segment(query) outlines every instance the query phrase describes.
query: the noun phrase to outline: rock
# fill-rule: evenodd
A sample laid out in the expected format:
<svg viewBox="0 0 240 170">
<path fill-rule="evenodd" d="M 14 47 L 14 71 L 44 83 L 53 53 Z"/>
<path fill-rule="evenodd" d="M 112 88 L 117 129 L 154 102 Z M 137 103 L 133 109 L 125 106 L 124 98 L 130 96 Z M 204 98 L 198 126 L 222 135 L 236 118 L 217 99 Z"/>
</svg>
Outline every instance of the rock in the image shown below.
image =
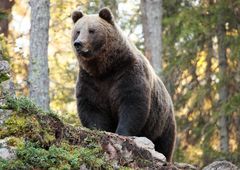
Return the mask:
<svg viewBox="0 0 240 170">
<path fill-rule="evenodd" d="M 15 149 L 11 147 L 8 146 L 6 142 L 7 139 L 3 139 L 1 140 L 0 141 L 0 157 L 3 159 L 7 160 L 16 158 Z"/>
<path fill-rule="evenodd" d="M 154 145 L 148 138 L 144 137 L 134 137 L 132 138 L 134 142 L 135 142 L 137 146 L 143 148 L 148 149 L 152 150 L 150 149 L 154 149 Z"/>
<path fill-rule="evenodd" d="M 14 85 L 12 79 L 11 81 L 10 72 L 10 66 L 8 62 L 9 61 L 3 60 L 2 54 L 2 50 L 0 46 L 0 106 L 4 106 L 4 105 L 6 101 L 6 95 L 14 95 Z M 6 120 L 8 118 L 11 113 L 11 111 L 10 110 L 0 109 L 0 125 L 2 125 L 5 119 Z M 5 154 L 5 150 L 3 148 L 1 151 L 1 155 L 3 151 Z"/>
<path fill-rule="evenodd" d="M 166 158 L 163 154 L 156 151 L 155 152 L 154 145 L 151 140 L 150 140 L 145 137 L 134 137 L 133 140 L 137 146 L 137 147 L 145 149 L 149 151 L 154 159 L 156 159 L 160 161 L 166 162 Z"/>
<path fill-rule="evenodd" d="M 99 142 L 100 142 L 102 149 L 106 152 L 105 156 L 109 161 L 114 162 L 115 162 L 115 166 L 113 167 L 118 167 L 123 164 L 128 166 L 134 169 L 142 168 L 157 169 L 173 169 L 171 170 L 177 169 L 179 169 L 175 166 L 166 162 L 166 159 L 164 155 L 154 150 L 154 144 L 148 139 L 144 137 L 130 137 L 122 136 L 112 133 L 108 132 L 104 132 L 104 134 Z"/>
<path fill-rule="evenodd" d="M 80 166 L 80 170 L 89 170 L 86 166 L 85 164 L 84 164 Z"/>
<path fill-rule="evenodd" d="M 184 163 L 179 163 L 175 162 L 174 165 L 178 168 L 182 170 L 198 170 L 198 168 L 190 164 Z"/>
<path fill-rule="evenodd" d="M 13 82 L 10 77 L 10 67 L 8 61 L 3 60 L 1 61 L 0 62 L 0 78 L 1 88 L 0 86 L 1 95 L 8 94 L 13 95 L 14 93 L 14 87 Z"/>
<path fill-rule="evenodd" d="M 4 60 L 3 60 L 1 61 L 0 62 L 0 74 L 3 74 L 11 72 L 10 71 L 10 67 L 8 62 Z"/>
<path fill-rule="evenodd" d="M 0 148 L 0 156 L 1 158 L 6 160 L 15 158 L 15 155 L 13 151 L 9 149 L 5 148 Z"/>
<path fill-rule="evenodd" d="M 4 123 L 4 119 L 5 120 L 11 115 L 12 111 L 10 110 L 6 110 L 0 109 L 0 126 Z"/>
<path fill-rule="evenodd" d="M 5 94 L 13 96 L 14 94 L 14 85 L 12 80 L 10 77 L 10 79 L 1 83 L 1 88 L 0 86 L 1 90 L 1 92 L 3 95 L 7 95 Z"/>
<path fill-rule="evenodd" d="M 216 161 L 207 166 L 202 169 L 204 170 L 240 170 L 240 168 L 239 168 L 235 165 L 230 162 L 223 160 L 225 161 Z"/>
</svg>

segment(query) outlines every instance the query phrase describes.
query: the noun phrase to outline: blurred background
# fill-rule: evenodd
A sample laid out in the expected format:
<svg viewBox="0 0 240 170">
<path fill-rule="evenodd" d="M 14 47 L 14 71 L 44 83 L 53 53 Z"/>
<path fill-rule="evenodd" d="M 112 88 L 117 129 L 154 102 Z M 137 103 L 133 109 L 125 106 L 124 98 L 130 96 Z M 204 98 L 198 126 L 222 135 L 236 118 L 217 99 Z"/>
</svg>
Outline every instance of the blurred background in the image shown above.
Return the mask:
<svg viewBox="0 0 240 170">
<path fill-rule="evenodd" d="M 75 93 L 75 85 L 78 69 L 78 64 L 71 47 L 71 29 L 73 25 L 70 14 L 78 6 L 87 14 L 97 13 L 100 8 L 107 6 L 112 10 L 116 21 L 131 40 L 146 56 L 164 82 L 173 99 L 178 129 L 178 135 L 174 160 L 178 162 L 186 162 L 202 166 L 216 160 L 228 160 L 239 166 L 240 162 L 240 37 L 240 0 L 111 0 L 50 0 L 48 8 L 50 12 L 50 23 L 47 27 L 49 33 L 48 50 L 48 56 L 45 65 L 49 75 L 44 77 L 49 83 L 49 91 L 37 97 L 40 98 L 45 95 L 48 101 L 46 107 L 58 113 L 64 121 L 75 126 L 80 125 L 76 112 Z M 11 64 L 13 80 L 16 94 L 29 96 L 31 92 L 29 77 L 29 67 L 32 63 L 30 52 L 31 25 L 35 21 L 31 21 L 31 15 L 35 2 L 26 0 L 0 0 L 0 17 L 1 37 L 5 42 L 4 47 Z"/>
</svg>

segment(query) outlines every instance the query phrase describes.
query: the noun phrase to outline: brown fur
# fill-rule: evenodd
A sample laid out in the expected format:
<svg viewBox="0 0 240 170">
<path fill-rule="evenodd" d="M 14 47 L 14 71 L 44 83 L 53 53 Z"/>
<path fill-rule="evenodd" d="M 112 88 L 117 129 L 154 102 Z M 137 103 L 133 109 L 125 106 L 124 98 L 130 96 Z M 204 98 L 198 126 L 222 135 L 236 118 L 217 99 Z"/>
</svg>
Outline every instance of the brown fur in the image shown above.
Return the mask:
<svg viewBox="0 0 240 170">
<path fill-rule="evenodd" d="M 72 36 L 72 41 L 75 53 L 79 61 L 80 68 L 76 90 L 78 113 L 84 127 L 95 128 L 117 133 L 121 135 L 132 136 L 144 136 L 152 140 L 155 145 L 156 150 L 164 154 L 169 162 L 171 161 L 174 147 L 176 132 L 176 126 L 172 101 L 167 91 L 162 82 L 155 73 L 147 60 L 128 39 L 124 37 L 121 31 L 116 24 L 112 15 L 108 9 L 104 8 L 99 13 L 99 15 L 85 15 L 78 11 L 73 12 L 73 20 L 75 24 Z M 80 16 L 77 21 L 76 16 Z"/>
</svg>

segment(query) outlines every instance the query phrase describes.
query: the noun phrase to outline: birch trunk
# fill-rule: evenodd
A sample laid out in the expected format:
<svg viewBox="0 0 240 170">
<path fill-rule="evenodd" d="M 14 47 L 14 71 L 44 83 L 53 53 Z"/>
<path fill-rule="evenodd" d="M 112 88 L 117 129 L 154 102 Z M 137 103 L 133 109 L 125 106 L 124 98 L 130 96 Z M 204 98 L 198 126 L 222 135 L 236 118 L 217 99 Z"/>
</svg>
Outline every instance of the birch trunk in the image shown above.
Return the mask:
<svg viewBox="0 0 240 170">
<path fill-rule="evenodd" d="M 99 5 L 98 6 L 99 10 L 104 7 L 109 7 L 111 10 L 113 14 L 113 15 L 115 18 L 116 20 L 117 16 L 118 4 L 116 0 L 107 1 L 105 0 L 99 0 Z"/>
<path fill-rule="evenodd" d="M 50 4 L 49 0 L 30 0 L 31 12 L 31 19 L 30 42 L 30 52 L 29 75 L 29 83 L 30 97 L 34 102 L 45 110 L 49 110 L 49 88 L 48 53 L 48 36 L 50 15 L 49 8 Z"/>
<path fill-rule="evenodd" d="M 220 80 L 221 86 L 219 90 L 219 101 L 220 105 L 224 104 L 226 102 L 228 95 L 228 89 L 226 83 L 227 83 L 225 79 L 226 79 L 227 75 L 227 58 L 226 53 L 225 34 L 226 34 L 225 29 L 225 24 L 223 12 L 220 12 L 218 16 L 217 34 L 218 42 L 218 53 L 219 67 L 219 71 L 221 82 Z M 221 109 L 219 114 L 220 114 L 219 124 L 220 136 L 220 150 L 223 152 L 227 153 L 229 150 L 229 142 L 228 125 L 227 116 L 224 110 Z"/>
<path fill-rule="evenodd" d="M 162 0 L 141 0 L 141 7 L 142 17 L 143 29 L 144 39 L 145 51 L 145 55 L 150 61 L 153 67 L 157 73 L 161 73 L 162 69 Z"/>
</svg>

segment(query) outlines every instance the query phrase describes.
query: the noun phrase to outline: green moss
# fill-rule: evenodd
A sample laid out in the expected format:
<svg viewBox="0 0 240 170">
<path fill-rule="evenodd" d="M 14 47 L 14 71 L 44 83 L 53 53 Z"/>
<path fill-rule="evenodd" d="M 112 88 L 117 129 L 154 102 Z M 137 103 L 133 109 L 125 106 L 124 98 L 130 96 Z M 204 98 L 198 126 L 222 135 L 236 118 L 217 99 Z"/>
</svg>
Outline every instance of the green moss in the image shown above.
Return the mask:
<svg viewBox="0 0 240 170">
<path fill-rule="evenodd" d="M 0 130 L 0 138 L 2 138 L 10 136 L 18 133 L 19 132 L 23 132 L 25 129 L 27 125 L 26 124 L 27 121 L 26 118 L 18 116 L 19 115 L 13 114 L 12 116 L 7 119 L 4 123 L 4 125 Z"/>
<path fill-rule="evenodd" d="M 18 147 L 19 148 L 24 146 L 24 140 L 21 136 L 20 138 L 12 136 L 13 137 L 9 137 L 6 142 L 8 146 Z"/>
<path fill-rule="evenodd" d="M 12 136 L 16 137 L 16 139 L 19 137 L 26 138 L 31 141 L 35 142 L 43 146 L 44 147 L 48 147 L 56 141 L 54 131 L 48 123 L 43 124 L 41 123 L 36 115 L 30 115 L 26 116 L 25 114 L 21 113 L 14 112 L 4 123 L 1 127 L 0 130 L 0 138 L 10 137 Z M 10 145 L 14 145 L 15 140 L 13 137 L 9 142 L 9 143 L 13 143 Z"/>
<path fill-rule="evenodd" d="M 1 126 L 0 131 L 0 138 L 11 137 L 9 136 L 22 137 L 26 137 L 32 139 L 36 139 L 36 141 L 39 137 L 39 134 L 45 134 L 43 131 L 43 129 L 38 121 L 38 119 L 33 115 L 26 116 L 25 114 L 21 113 L 13 112 L 10 117 L 6 119 L 3 125 Z M 48 137 L 49 141 L 51 139 L 48 134 L 46 137 Z"/>
<path fill-rule="evenodd" d="M 8 53 L 6 40 L 3 34 L 1 34 L 0 37 L 0 55 L 2 55 L 3 59 L 9 61 L 9 53 Z"/>
<path fill-rule="evenodd" d="M 48 115 L 54 118 L 59 119 L 58 114 L 55 112 L 51 110 L 50 110 L 46 112 L 42 112 L 46 115 Z"/>
<path fill-rule="evenodd" d="M 6 98 L 6 102 L 5 106 L 6 108 L 14 110 L 14 111 L 23 113 L 28 114 L 36 114 L 42 112 L 43 112 L 40 108 L 35 105 L 37 104 L 35 104 L 28 98 L 23 96 L 19 97 L 7 96 Z"/>
<path fill-rule="evenodd" d="M 4 82 L 5 81 L 10 79 L 10 78 L 9 74 L 5 73 L 6 74 L 0 74 L 0 83 Z"/>
<path fill-rule="evenodd" d="M 55 140 L 55 135 L 52 135 L 46 132 L 45 132 L 43 137 L 45 142 L 50 144 L 54 142 L 55 142 L 56 138 Z"/>
<path fill-rule="evenodd" d="M 44 111 L 39 107 L 32 101 L 27 97 L 23 96 L 18 97 L 14 96 L 6 96 L 6 101 L 5 105 L 0 106 L 0 108 L 5 109 L 9 109 L 17 112 L 23 114 L 21 113 L 28 115 L 40 114 L 41 115 L 47 115 L 53 118 L 58 119 L 58 114 L 51 110 L 47 111 Z"/>
<path fill-rule="evenodd" d="M 90 148 L 85 148 L 83 147 L 79 149 L 79 153 L 81 157 L 81 161 L 86 164 L 90 166 L 90 167 L 101 168 L 103 165 L 104 167 L 105 162 L 102 156 L 103 156 L 101 151 L 102 151 L 100 147 Z"/>
<path fill-rule="evenodd" d="M 71 170 L 71 165 L 67 164 L 63 165 L 58 168 L 61 170 Z M 57 170 L 56 168 L 55 170 Z"/>
<path fill-rule="evenodd" d="M 23 161 L 19 160 L 7 160 L 9 161 L 0 158 L 0 170 L 29 170 L 29 167 L 25 165 L 25 163 Z"/>
<path fill-rule="evenodd" d="M 80 166 L 84 164 L 88 167 L 94 169 L 112 169 L 109 163 L 104 160 L 103 153 L 101 149 L 97 147 L 93 149 L 86 148 L 68 145 L 64 145 L 63 147 L 57 147 L 54 145 L 47 150 L 44 149 L 35 144 L 31 143 L 27 143 L 24 147 L 17 149 L 17 159 L 9 161 L 0 160 L 0 168 L 8 170 L 18 167 L 14 169 L 49 169 L 53 170 L 58 169 L 67 170 L 74 169 L 78 170 Z M 12 164 L 12 166 L 9 165 Z"/>
</svg>

